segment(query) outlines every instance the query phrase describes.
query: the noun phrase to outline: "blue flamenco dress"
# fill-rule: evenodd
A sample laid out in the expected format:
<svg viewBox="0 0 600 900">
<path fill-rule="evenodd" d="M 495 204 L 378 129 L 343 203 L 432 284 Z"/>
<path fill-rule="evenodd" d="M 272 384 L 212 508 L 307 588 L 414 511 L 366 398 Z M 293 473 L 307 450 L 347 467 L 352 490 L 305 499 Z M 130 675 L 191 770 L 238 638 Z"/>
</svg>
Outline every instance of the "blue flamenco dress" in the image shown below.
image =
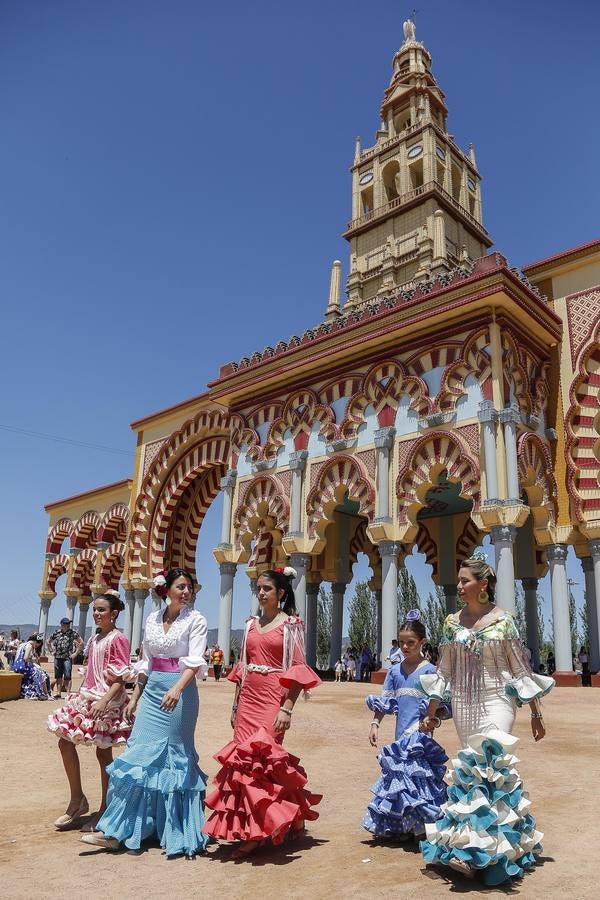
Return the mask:
<svg viewBox="0 0 600 900">
<path fill-rule="evenodd" d="M 372 712 L 397 715 L 395 741 L 383 747 L 378 757 L 381 768 L 381 776 L 371 789 L 373 797 L 362 823 L 364 828 L 377 837 L 390 840 L 403 840 L 410 835 L 424 835 L 426 824 L 436 821 L 441 814 L 440 808 L 446 799 L 446 787 L 443 781 L 447 756 L 437 742 L 418 730 L 420 720 L 425 714 L 428 701 L 419 685 L 419 676 L 436 672 L 435 666 L 425 661 L 413 672 L 406 675 L 402 663 L 394 664 L 387 674 L 381 695 L 369 695 L 366 699 L 367 705 Z M 448 716 L 448 710 L 444 707 L 439 714 Z"/>
<path fill-rule="evenodd" d="M 495 886 L 519 878 L 535 863 L 535 857 L 542 851 L 541 834 L 530 811 L 531 804 L 515 765 L 520 761 L 511 752 L 519 740 L 511 734 L 517 708 L 548 693 L 554 685 L 553 678 L 532 673 L 512 616 L 498 608 L 484 618 L 476 630 L 467 629 L 460 624 L 456 613 L 445 620 L 437 674 L 421 674 L 420 684 L 431 698 L 442 700 L 451 693 L 453 716 L 462 748 L 447 775 L 448 797 L 438 821 L 426 826 L 427 839 L 420 843 L 425 862 L 450 865 L 454 859 L 481 873 L 485 884 Z"/>
</svg>

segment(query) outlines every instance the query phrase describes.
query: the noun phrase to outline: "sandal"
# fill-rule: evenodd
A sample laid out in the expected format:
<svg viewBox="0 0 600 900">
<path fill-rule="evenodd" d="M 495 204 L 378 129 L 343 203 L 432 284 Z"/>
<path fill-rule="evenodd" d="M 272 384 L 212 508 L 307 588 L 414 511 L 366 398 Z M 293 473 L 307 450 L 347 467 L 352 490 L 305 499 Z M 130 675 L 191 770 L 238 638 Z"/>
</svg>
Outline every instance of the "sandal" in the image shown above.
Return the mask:
<svg viewBox="0 0 600 900">
<path fill-rule="evenodd" d="M 86 797 L 84 796 L 81 801 L 79 807 L 71 813 L 66 813 L 61 816 L 54 822 L 54 826 L 59 830 L 63 830 L 68 828 L 71 826 L 89 811 L 89 805 Z"/>
<path fill-rule="evenodd" d="M 475 873 L 472 867 L 467 862 L 457 858 L 453 858 L 448 862 L 449 867 L 460 874 L 464 877 L 470 880 L 474 879 Z"/>
<path fill-rule="evenodd" d="M 239 845 L 232 854 L 231 859 L 235 861 L 241 861 L 251 856 L 264 844 L 264 840 L 258 840 L 250 841 L 251 840 L 243 842 L 240 846 Z"/>
</svg>

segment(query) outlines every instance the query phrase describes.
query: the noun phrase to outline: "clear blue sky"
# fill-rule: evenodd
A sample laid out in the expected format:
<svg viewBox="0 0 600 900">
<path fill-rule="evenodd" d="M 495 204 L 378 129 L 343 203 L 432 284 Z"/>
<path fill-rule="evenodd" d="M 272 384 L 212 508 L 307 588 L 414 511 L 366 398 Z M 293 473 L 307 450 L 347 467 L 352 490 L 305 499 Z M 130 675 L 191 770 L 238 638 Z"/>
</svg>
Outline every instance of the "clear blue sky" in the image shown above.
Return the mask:
<svg viewBox="0 0 600 900">
<path fill-rule="evenodd" d="M 202 391 L 222 363 L 274 343 L 323 319 L 331 260 L 348 258 L 341 233 L 350 213 L 350 165 L 355 134 L 372 144 L 383 90 L 388 85 L 392 56 L 402 41 L 402 22 L 413 6 L 384 0 L 372 6 L 358 0 L 208 4 L 187 0 L 84 3 L 41 0 L 0 4 L 0 171 L 0 277 L 3 335 L 1 425 L 47 433 L 132 452 L 130 456 L 63 444 L 0 429 L 3 513 L 0 524 L 0 623 L 36 621 L 47 519 L 44 503 L 130 475 L 135 441 L 129 421 Z M 497 247 L 518 266 L 598 236 L 599 57 L 597 45 L 600 17 L 596 2 L 465 2 L 420 4 L 416 32 L 433 54 L 433 68 L 450 107 L 449 126 L 461 147 L 473 140 L 484 181 L 484 218 Z M 209 551 L 218 539 L 213 509 L 200 543 L 202 593 L 199 604 L 216 624 L 217 576 Z M 235 620 L 241 621 L 249 608 L 244 574 L 236 578 Z M 56 605 L 50 616 L 55 622 L 65 607 Z"/>
</svg>

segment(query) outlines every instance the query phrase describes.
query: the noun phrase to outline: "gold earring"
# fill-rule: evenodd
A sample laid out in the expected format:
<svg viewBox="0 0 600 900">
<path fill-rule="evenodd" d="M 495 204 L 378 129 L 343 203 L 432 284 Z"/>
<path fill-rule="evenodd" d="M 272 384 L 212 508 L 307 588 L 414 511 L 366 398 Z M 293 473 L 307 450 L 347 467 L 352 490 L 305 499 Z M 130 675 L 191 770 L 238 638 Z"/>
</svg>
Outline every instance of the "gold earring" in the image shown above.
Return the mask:
<svg viewBox="0 0 600 900">
<path fill-rule="evenodd" d="M 483 590 L 481 590 L 478 596 L 478 600 L 481 605 L 484 605 L 488 603 L 489 599 L 489 595 L 487 591 Z"/>
</svg>

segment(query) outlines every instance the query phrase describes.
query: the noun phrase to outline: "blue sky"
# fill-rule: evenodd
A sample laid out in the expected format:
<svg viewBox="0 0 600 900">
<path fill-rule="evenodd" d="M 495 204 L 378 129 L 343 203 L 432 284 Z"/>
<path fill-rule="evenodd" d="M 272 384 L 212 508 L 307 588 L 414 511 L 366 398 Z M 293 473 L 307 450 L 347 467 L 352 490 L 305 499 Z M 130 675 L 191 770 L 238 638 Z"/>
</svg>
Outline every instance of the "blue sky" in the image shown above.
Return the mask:
<svg viewBox="0 0 600 900">
<path fill-rule="evenodd" d="M 217 6 L 182 0 L 84 3 L 42 1 L 0 4 L 0 165 L 3 177 L 0 207 L 0 276 L 3 333 L 0 439 L 3 513 L 0 525 L 0 623 L 36 621 L 47 520 L 44 503 L 130 475 L 133 457 L 132 420 L 202 391 L 221 365 L 321 321 L 326 305 L 331 260 L 340 257 L 347 272 L 347 245 L 340 235 L 350 214 L 350 165 L 355 134 L 372 144 L 379 106 L 409 7 L 386 0 L 370 6 L 360 2 L 240 3 Z M 574 1 L 567 9 L 557 2 L 465 2 L 421 4 L 416 33 L 432 53 L 434 70 L 449 105 L 449 128 L 462 148 L 473 142 L 483 177 L 484 221 L 498 248 L 517 266 L 598 236 L 598 5 Z M 201 605 L 216 625 L 218 581 L 209 550 L 217 541 L 217 509 L 211 511 L 200 541 Z M 56 435 L 132 453 L 112 453 L 22 434 L 6 427 Z M 249 608 L 245 575 L 236 577 L 235 619 L 241 622 Z M 55 606 L 50 617 L 55 622 L 65 607 Z"/>
</svg>

